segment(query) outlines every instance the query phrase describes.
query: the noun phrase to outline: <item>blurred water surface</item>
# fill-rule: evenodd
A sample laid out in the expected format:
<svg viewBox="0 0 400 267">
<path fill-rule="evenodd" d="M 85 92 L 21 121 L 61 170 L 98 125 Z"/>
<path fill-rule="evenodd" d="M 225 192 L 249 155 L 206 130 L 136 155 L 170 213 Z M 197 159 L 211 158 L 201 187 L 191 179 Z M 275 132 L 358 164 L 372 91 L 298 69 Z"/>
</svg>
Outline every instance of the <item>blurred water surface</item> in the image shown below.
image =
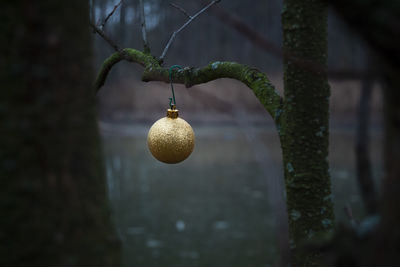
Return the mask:
<svg viewBox="0 0 400 267">
<path fill-rule="evenodd" d="M 282 180 L 282 167 L 279 140 L 274 128 L 267 125 L 243 125 L 243 119 L 236 125 L 192 125 L 196 135 L 196 143 L 194 152 L 186 161 L 177 165 L 169 165 L 158 162 L 151 155 L 147 148 L 146 137 L 150 124 L 116 125 L 101 123 L 108 184 L 108 191 L 112 206 L 115 223 L 123 243 L 124 266 L 165 267 L 213 266 L 226 267 L 258 267 L 275 266 L 283 252 L 279 247 L 287 237 L 285 231 L 286 224 Z M 355 218 L 362 218 L 363 210 L 355 179 L 353 147 L 354 141 L 352 129 L 333 129 L 331 133 L 330 152 L 330 159 L 336 215 L 338 221 L 347 221 L 342 208 L 348 203 L 352 208 Z M 381 177 L 380 148 L 381 134 L 376 130 L 372 135 L 372 153 L 375 177 Z"/>
</svg>

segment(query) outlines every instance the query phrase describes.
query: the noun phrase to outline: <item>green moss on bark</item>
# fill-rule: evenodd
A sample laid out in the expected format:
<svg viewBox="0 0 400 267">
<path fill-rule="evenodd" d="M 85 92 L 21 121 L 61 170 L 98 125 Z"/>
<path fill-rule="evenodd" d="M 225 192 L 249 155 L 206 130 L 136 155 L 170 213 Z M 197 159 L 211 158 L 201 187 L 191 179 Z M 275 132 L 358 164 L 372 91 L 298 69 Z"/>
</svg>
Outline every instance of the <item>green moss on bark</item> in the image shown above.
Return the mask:
<svg viewBox="0 0 400 267">
<path fill-rule="evenodd" d="M 298 246 L 318 236 L 328 233 L 332 230 L 334 220 L 331 187 L 327 161 L 329 132 L 328 114 L 330 90 L 324 70 L 319 73 L 312 72 L 303 69 L 294 63 L 293 57 L 326 66 L 327 54 L 327 6 L 322 1 L 312 0 L 299 1 L 293 0 L 286 0 L 284 6 L 282 14 L 284 53 L 292 55 L 284 59 L 284 81 L 285 93 L 284 110 L 282 117 L 281 143 L 283 152 L 284 170 L 287 195 L 287 207 L 289 218 L 290 236 L 293 260 L 294 266 L 321 266 L 319 255 L 314 253 L 301 252 Z"/>
<path fill-rule="evenodd" d="M 282 103 L 281 98 L 273 86 L 268 79 L 265 74 L 256 69 L 234 62 L 225 62 L 215 61 L 202 68 L 193 68 L 187 67 L 172 71 L 173 79 L 174 83 L 179 83 L 184 84 L 188 87 L 222 78 L 231 78 L 242 82 L 252 89 L 255 95 L 274 119 L 278 122 L 282 109 Z M 169 82 L 169 68 L 163 68 L 155 58 L 138 50 L 126 48 L 121 52 L 116 52 L 104 61 L 95 82 L 95 88 L 97 92 L 103 86 L 109 72 L 115 64 L 122 60 L 127 60 L 141 65 L 145 68 L 142 75 L 142 81 L 160 81 Z"/>
<path fill-rule="evenodd" d="M 284 101 L 276 92 L 274 88 L 265 75 L 256 69 L 233 62 L 213 62 L 202 68 L 185 68 L 173 71 L 174 82 L 184 84 L 188 87 L 221 78 L 231 78 L 242 82 L 252 89 L 255 95 L 274 119 L 280 137 L 283 154 L 287 201 L 287 207 L 289 216 L 290 238 L 293 255 L 292 263 L 296 266 L 321 266 L 320 257 L 317 253 L 302 251 L 298 249 L 302 244 L 316 237 L 329 233 L 332 229 L 334 220 L 330 179 L 327 163 L 329 130 L 328 117 L 329 97 L 330 93 L 326 73 L 327 41 L 327 7 L 323 1 L 313 0 L 298 1 L 294 0 L 286 0 L 282 14 L 284 50 L 285 55 L 284 66 L 284 78 L 285 90 Z M 100 73 L 99 77 L 104 80 L 110 67 L 120 60 L 124 59 L 138 63 L 145 67 L 142 77 L 142 81 L 160 81 L 169 82 L 169 73 L 168 68 L 164 68 L 151 56 L 132 49 L 123 57 L 111 58 L 104 63 L 102 69 L 106 71 Z M 96 83 L 100 86 L 104 83 Z M 321 67 L 325 69 L 315 69 Z"/>
</svg>

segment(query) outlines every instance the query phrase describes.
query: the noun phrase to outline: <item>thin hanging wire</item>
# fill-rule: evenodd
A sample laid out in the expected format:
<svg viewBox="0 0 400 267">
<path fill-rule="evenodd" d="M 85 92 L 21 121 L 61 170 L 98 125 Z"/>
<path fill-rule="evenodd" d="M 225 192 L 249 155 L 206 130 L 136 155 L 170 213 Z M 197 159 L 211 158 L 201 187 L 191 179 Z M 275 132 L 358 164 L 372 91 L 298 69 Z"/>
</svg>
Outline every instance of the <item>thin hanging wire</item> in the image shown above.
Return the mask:
<svg viewBox="0 0 400 267">
<path fill-rule="evenodd" d="M 174 90 L 172 76 L 172 70 L 178 68 L 176 69 L 181 69 L 183 68 L 179 65 L 174 65 L 169 68 L 169 76 L 170 82 L 172 93 L 172 98 L 169 98 L 170 102 L 169 103 L 171 109 L 173 109 L 173 107 L 176 107 L 176 103 Z M 173 101 L 173 105 L 172 103 Z"/>
</svg>

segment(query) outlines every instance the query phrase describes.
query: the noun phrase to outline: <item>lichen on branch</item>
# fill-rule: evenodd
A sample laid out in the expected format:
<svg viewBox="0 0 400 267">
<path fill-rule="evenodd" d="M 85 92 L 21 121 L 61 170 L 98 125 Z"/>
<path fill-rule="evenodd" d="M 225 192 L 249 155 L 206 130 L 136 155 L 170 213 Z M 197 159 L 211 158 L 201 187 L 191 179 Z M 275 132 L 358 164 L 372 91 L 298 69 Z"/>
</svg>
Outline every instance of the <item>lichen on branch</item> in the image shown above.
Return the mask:
<svg viewBox="0 0 400 267">
<path fill-rule="evenodd" d="M 114 65 L 123 60 L 125 60 L 136 63 L 142 66 L 147 68 L 153 66 L 160 66 L 158 62 L 150 55 L 134 49 L 126 48 L 114 53 L 105 60 L 102 65 L 97 75 L 95 83 L 95 87 L 96 93 L 104 84 L 110 71 Z"/>
<path fill-rule="evenodd" d="M 258 99 L 276 122 L 278 123 L 282 107 L 282 103 L 281 98 L 265 74 L 254 68 L 234 62 L 225 62 L 215 61 L 201 68 L 195 68 L 187 67 L 177 70 L 173 70 L 174 83 L 184 84 L 188 88 L 198 84 L 206 83 L 221 78 L 230 78 L 240 81 L 250 88 Z M 103 86 L 108 74 L 113 66 L 122 60 L 125 60 L 136 63 L 144 67 L 142 76 L 142 80 L 146 82 L 157 81 L 169 82 L 169 69 L 161 66 L 159 62 L 153 56 L 131 48 L 126 48 L 113 54 L 103 62 L 95 83 L 96 92 Z"/>
</svg>

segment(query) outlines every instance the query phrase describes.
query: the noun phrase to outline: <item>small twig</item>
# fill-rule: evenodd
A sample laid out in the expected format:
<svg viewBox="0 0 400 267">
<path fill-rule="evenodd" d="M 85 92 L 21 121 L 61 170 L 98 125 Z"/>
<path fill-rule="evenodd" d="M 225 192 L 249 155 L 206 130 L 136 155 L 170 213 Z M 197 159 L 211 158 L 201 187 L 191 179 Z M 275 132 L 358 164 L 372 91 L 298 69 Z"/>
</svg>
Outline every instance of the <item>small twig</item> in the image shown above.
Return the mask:
<svg viewBox="0 0 400 267">
<path fill-rule="evenodd" d="M 89 23 L 92 28 L 93 28 L 94 32 L 100 35 L 114 50 L 121 53 L 122 50 L 119 47 L 111 38 L 106 35 L 106 33 L 92 22 L 90 21 Z"/>
<path fill-rule="evenodd" d="M 177 9 L 182 12 L 186 17 L 187 15 L 187 18 L 191 19 L 192 17 L 186 10 L 179 6 L 173 3 L 170 3 L 171 6 Z"/>
<path fill-rule="evenodd" d="M 118 7 L 122 4 L 123 0 L 122 0 L 116 5 L 115 5 L 111 12 L 108 14 L 103 22 L 102 24 L 101 22 L 100 28 L 103 29 L 104 29 L 105 26 L 107 22 L 115 12 Z"/>
<path fill-rule="evenodd" d="M 144 52 L 146 53 L 150 53 L 150 48 L 147 37 L 146 25 L 145 16 L 143 0 L 138 1 L 140 2 L 141 21 L 142 32 L 142 36 L 144 48 Z"/>
<path fill-rule="evenodd" d="M 222 0 L 214 0 L 194 15 L 178 29 L 179 30 L 174 31 L 169 40 L 163 51 L 161 56 L 160 59 L 161 63 L 163 61 L 169 49 L 177 34 L 180 32 L 187 26 L 195 19 L 209 8 L 215 4 L 221 1 Z"/>
</svg>

